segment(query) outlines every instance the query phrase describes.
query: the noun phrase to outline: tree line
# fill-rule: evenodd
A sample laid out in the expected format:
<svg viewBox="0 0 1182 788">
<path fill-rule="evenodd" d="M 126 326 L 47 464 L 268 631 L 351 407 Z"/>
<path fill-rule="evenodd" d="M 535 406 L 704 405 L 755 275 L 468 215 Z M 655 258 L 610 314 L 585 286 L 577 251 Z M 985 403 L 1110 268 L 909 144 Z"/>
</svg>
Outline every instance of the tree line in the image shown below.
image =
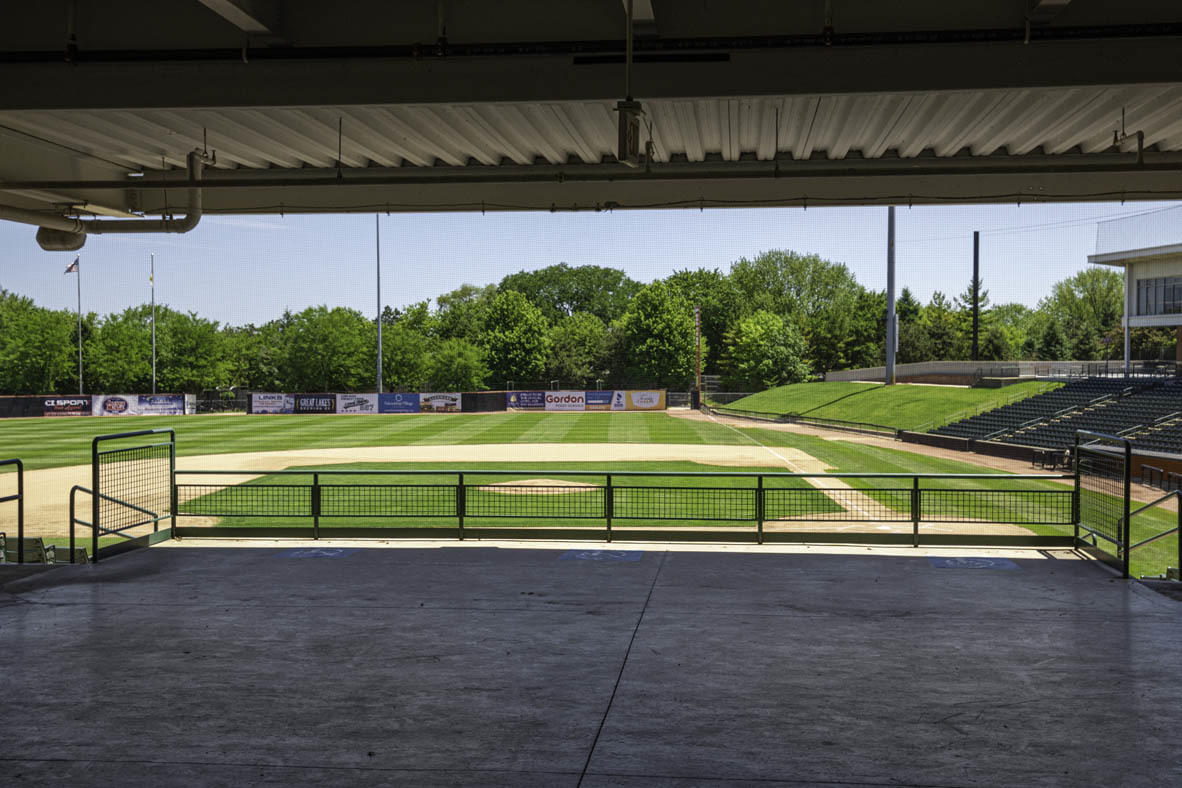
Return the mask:
<svg viewBox="0 0 1182 788">
<path fill-rule="evenodd" d="M 382 378 L 387 391 L 470 390 L 535 387 L 555 379 L 570 387 L 640 385 L 686 389 L 693 384 L 697 359 L 694 306 L 700 307 L 702 372 L 720 375 L 725 389 L 747 391 L 813 379 L 830 370 L 881 365 L 884 360 L 886 294 L 861 286 L 845 265 L 789 251 L 769 251 L 721 270 L 683 270 L 646 285 L 611 267 L 558 265 L 508 275 L 499 283 L 482 287 L 466 284 L 431 301 L 382 310 Z M 280 391 L 373 391 L 377 365 L 377 321 L 352 308 L 318 305 L 258 325 L 223 325 L 193 313 L 157 306 L 157 390 L 192 393 L 239 388 Z M 1114 270 L 1091 268 L 1062 281 L 1032 309 L 1019 304 L 992 305 L 981 289 L 980 360 L 1121 358 L 1121 279 Z M 70 393 L 77 390 L 76 313 L 39 307 L 31 299 L 0 289 L 0 393 Z M 108 315 L 82 315 L 83 386 L 87 392 L 143 392 L 151 387 L 151 306 L 141 305 Z M 900 362 L 969 359 L 971 351 L 971 288 L 951 299 L 938 291 L 923 305 L 905 287 L 897 303 Z M 1134 358 L 1158 357 L 1173 350 L 1173 331 L 1145 329 L 1134 331 Z"/>
</svg>

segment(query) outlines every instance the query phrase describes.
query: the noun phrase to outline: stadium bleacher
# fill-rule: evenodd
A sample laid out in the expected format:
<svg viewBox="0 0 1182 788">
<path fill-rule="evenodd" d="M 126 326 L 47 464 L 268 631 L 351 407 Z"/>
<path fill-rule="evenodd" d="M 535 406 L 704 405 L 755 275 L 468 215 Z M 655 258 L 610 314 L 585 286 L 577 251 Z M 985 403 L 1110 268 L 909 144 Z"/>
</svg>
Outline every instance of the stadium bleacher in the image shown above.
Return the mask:
<svg viewBox="0 0 1182 788">
<path fill-rule="evenodd" d="M 1065 410 L 1082 407 L 1101 398 L 1115 396 L 1130 388 L 1130 383 L 1125 379 L 1102 378 L 1088 378 L 1070 382 L 1058 389 L 1031 397 L 933 430 L 937 434 L 981 440 L 990 437 L 994 438 L 1017 429 L 1024 424 L 1047 419 Z M 1133 384 L 1134 387 L 1145 384 Z"/>
<path fill-rule="evenodd" d="M 1182 411 L 1182 385 L 1173 383 L 1152 385 L 1129 394 L 1100 402 L 1050 420 L 1017 430 L 1000 438 L 1006 442 L 1049 448 L 1065 448 L 1073 445 L 1077 429 L 1130 437 L 1136 447 L 1150 449 L 1143 439 L 1158 420 Z M 1178 440 L 1176 434 L 1166 431 L 1162 438 L 1150 437 L 1155 450 L 1170 453 L 1182 453 L 1182 441 Z"/>
</svg>

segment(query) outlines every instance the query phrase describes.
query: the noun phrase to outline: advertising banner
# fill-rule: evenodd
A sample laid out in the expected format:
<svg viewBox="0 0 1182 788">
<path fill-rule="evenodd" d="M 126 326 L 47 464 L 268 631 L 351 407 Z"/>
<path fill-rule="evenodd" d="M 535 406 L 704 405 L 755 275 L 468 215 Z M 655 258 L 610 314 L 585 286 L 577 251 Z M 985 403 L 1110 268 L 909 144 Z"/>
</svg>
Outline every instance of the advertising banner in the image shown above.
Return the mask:
<svg viewBox="0 0 1182 788">
<path fill-rule="evenodd" d="M 90 416 L 92 411 L 92 401 L 90 396 L 78 396 L 76 397 L 48 397 L 44 399 L 42 415 L 47 416 L 57 417 L 74 416 Z"/>
<path fill-rule="evenodd" d="M 294 412 L 294 396 L 280 393 L 251 393 L 251 414 L 289 414 Z"/>
<path fill-rule="evenodd" d="M 586 407 L 586 395 L 584 391 L 550 391 L 545 393 L 545 411 L 584 411 Z"/>
<path fill-rule="evenodd" d="M 626 410 L 666 410 L 666 390 L 639 390 L 639 391 L 627 391 Z"/>
<path fill-rule="evenodd" d="M 184 413 L 187 415 L 194 415 L 197 413 L 196 394 L 184 394 Z"/>
<path fill-rule="evenodd" d="M 177 394 L 167 394 L 163 395 L 138 395 L 138 415 L 185 415 L 186 411 L 185 395 Z"/>
<path fill-rule="evenodd" d="M 332 394 L 295 394 L 293 412 L 299 414 L 328 413 L 334 413 L 336 409 L 336 396 Z"/>
<path fill-rule="evenodd" d="M 535 410 L 540 410 L 545 409 L 546 405 L 545 396 L 546 392 L 542 391 L 513 391 L 511 392 L 506 392 L 506 407 L 510 409 Z"/>
<path fill-rule="evenodd" d="M 620 411 L 627 410 L 626 396 L 627 392 L 622 390 L 616 390 L 610 393 L 612 393 L 610 409 L 614 411 Z"/>
<path fill-rule="evenodd" d="M 380 413 L 386 414 L 409 413 L 420 413 L 420 395 L 416 393 L 384 393 L 379 395 L 378 409 Z"/>
<path fill-rule="evenodd" d="M 460 412 L 462 408 L 462 394 L 454 393 L 424 393 L 420 395 L 420 411 L 425 413 L 432 412 Z"/>
<path fill-rule="evenodd" d="M 379 398 L 377 394 L 336 394 L 336 412 L 343 414 L 374 414 L 378 413 Z"/>
<path fill-rule="evenodd" d="M 607 391 L 589 391 L 585 392 L 586 402 L 586 410 L 591 411 L 604 411 L 611 410 L 613 398 L 615 392 L 609 390 Z"/>
<path fill-rule="evenodd" d="M 92 414 L 96 416 L 114 416 L 139 415 L 139 395 L 93 395 L 92 400 Z"/>
</svg>

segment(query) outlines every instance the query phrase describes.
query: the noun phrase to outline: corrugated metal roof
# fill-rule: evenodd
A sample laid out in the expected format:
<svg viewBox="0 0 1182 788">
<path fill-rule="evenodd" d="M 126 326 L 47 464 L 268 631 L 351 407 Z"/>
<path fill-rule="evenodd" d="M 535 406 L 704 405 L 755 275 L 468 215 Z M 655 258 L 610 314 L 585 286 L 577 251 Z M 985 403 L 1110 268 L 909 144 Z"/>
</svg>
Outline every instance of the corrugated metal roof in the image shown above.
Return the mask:
<svg viewBox="0 0 1182 788">
<path fill-rule="evenodd" d="M 344 167 L 453 166 L 581 162 L 589 164 L 612 159 L 616 143 L 616 113 L 611 102 L 567 102 L 559 103 L 418 105 L 240 109 L 16 111 L 0 112 L 0 125 L 140 169 L 183 166 L 185 152 L 201 146 L 205 132 L 221 167 L 263 169 L 337 166 L 338 120 L 344 130 L 341 157 Z M 1094 153 L 1110 149 L 1124 109 L 1126 132 L 1143 131 L 1146 149 L 1182 151 L 1182 84 L 1153 86 L 798 97 L 644 101 L 658 160 L 771 160 L 778 149 L 782 159 L 872 159 L 896 155 L 900 157 L 1010 154 L 1083 152 Z"/>
</svg>

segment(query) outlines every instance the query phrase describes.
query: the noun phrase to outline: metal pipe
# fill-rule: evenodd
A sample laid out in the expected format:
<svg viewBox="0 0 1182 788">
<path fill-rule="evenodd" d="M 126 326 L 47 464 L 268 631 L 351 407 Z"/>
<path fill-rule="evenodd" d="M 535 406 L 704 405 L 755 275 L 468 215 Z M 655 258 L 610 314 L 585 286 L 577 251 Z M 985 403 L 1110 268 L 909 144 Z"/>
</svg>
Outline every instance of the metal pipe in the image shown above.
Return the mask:
<svg viewBox="0 0 1182 788">
<path fill-rule="evenodd" d="M 66 217 L 57 214 L 34 211 L 0 205 L 0 219 L 10 221 L 32 225 L 61 232 L 77 234 L 83 232 L 81 220 Z"/>
<path fill-rule="evenodd" d="M 633 55 L 633 0 L 626 0 L 626 28 L 625 51 L 625 64 L 626 68 L 625 81 L 625 96 L 627 101 L 632 101 L 631 79 L 631 75 Z"/>
<path fill-rule="evenodd" d="M 95 234 L 114 233 L 150 233 L 157 232 L 182 234 L 190 231 L 197 226 L 202 216 L 202 207 L 203 165 L 206 160 L 203 153 L 192 151 L 187 157 L 188 182 L 186 215 L 179 219 L 165 217 L 158 220 L 89 220 L 81 222 L 82 232 Z"/>
</svg>

